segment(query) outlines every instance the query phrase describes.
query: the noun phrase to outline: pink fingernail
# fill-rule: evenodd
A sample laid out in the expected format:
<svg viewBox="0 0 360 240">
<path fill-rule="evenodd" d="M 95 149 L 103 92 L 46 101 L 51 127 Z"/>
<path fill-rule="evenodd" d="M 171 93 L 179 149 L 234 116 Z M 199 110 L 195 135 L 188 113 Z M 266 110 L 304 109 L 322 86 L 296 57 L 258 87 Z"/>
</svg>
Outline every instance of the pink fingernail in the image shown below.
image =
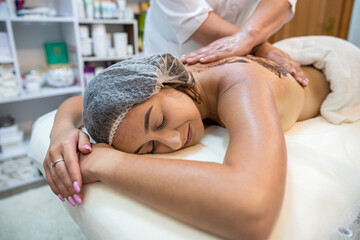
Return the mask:
<svg viewBox="0 0 360 240">
<path fill-rule="evenodd" d="M 73 206 L 77 205 L 76 204 L 74 200 L 70 195 L 67 199 L 68 199 L 69 203 Z"/>
<path fill-rule="evenodd" d="M 82 203 L 82 199 L 76 194 L 73 195 L 73 196 L 76 202 L 80 205 Z"/>
<path fill-rule="evenodd" d="M 85 148 L 91 151 L 92 150 L 91 146 L 90 146 L 86 144 L 85 146 L 84 144 L 84 148 Z"/>
<path fill-rule="evenodd" d="M 79 186 L 77 181 L 74 181 L 73 184 L 73 186 L 76 192 L 79 193 L 81 190 Z"/>
<path fill-rule="evenodd" d="M 59 194 L 57 195 L 62 202 L 64 202 L 66 200 Z"/>
</svg>

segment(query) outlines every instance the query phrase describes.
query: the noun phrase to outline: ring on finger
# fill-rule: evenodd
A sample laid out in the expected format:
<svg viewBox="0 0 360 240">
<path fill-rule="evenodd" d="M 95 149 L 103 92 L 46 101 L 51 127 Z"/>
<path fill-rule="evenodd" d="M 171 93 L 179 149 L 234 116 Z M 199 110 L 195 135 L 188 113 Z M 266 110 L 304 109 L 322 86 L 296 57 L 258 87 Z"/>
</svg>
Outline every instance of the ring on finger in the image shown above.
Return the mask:
<svg viewBox="0 0 360 240">
<path fill-rule="evenodd" d="M 64 159 L 63 158 L 59 158 L 61 159 L 58 159 L 53 162 L 51 162 L 50 167 L 51 168 L 55 168 L 55 165 L 59 162 L 64 161 Z"/>
</svg>

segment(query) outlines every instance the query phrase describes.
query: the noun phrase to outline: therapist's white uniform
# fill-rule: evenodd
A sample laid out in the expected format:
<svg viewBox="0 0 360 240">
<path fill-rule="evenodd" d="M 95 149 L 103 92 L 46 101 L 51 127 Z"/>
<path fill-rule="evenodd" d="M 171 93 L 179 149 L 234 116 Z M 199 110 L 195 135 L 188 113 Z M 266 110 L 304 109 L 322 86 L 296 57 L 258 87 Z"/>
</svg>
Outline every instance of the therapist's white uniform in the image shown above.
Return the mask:
<svg viewBox="0 0 360 240">
<path fill-rule="evenodd" d="M 240 26 L 252 15 L 260 0 L 152 0 L 146 16 L 144 39 L 144 55 L 149 55 L 160 52 L 169 52 L 177 57 L 203 47 L 194 41 L 189 39 L 192 35 L 208 17 L 208 13 L 212 11 L 225 20 L 233 24 Z M 289 22 L 295 11 L 296 0 L 288 0 L 292 7 L 292 11 L 287 20 Z"/>
</svg>

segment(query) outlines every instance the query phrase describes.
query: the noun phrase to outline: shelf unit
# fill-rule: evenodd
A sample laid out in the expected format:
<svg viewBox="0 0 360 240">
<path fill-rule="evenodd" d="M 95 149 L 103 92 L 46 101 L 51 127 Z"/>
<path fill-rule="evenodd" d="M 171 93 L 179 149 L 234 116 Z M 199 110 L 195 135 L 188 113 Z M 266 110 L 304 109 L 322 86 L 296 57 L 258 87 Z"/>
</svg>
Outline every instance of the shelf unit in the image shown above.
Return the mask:
<svg viewBox="0 0 360 240">
<path fill-rule="evenodd" d="M 13 66 L 17 85 L 19 89 L 19 95 L 15 97 L 5 98 L 0 98 L 0 116 L 10 115 L 16 119 L 16 123 L 21 130 L 24 131 L 24 142 L 22 148 L 14 152 L 6 153 L 0 153 L 0 164 L 5 161 L 26 155 L 28 148 L 32 125 L 36 119 L 42 115 L 55 109 L 66 99 L 72 96 L 82 94 L 86 84 L 84 73 L 84 67 L 88 65 L 105 67 L 110 64 L 120 61 L 139 56 L 138 47 L 138 34 L 137 21 L 134 19 L 127 20 L 119 19 L 78 19 L 78 6 L 75 0 L 31 0 L 25 1 L 25 6 L 30 7 L 48 7 L 56 10 L 58 16 L 52 17 L 16 17 L 15 0 L 6 0 L 6 14 L 0 15 L 0 32 L 7 32 L 8 40 L 11 57 L 5 58 L 0 57 L 0 65 L 5 64 L 12 64 Z M 22 78 L 22 74 L 34 69 L 41 72 L 46 72 L 48 68 L 44 46 L 45 42 L 65 42 L 67 46 L 67 50 L 69 65 L 73 70 L 75 78 L 75 82 L 72 86 L 60 88 L 56 88 L 44 85 L 37 93 L 30 93 L 26 90 Z M 119 57 L 115 56 L 107 57 L 88 56 L 84 58 L 81 54 L 80 25 L 87 25 L 90 29 L 95 24 L 104 24 L 106 28 L 106 33 L 125 32 L 128 34 L 128 43 L 133 46 L 133 54 L 126 57 Z M 0 189 L 0 193 L 33 182 L 29 181 L 18 186 L 14 186 L 4 189 Z M 132 3 L 137 4 L 140 0 L 128 0 L 128 3 Z M 43 177 L 39 176 L 34 181 L 39 181 Z"/>
</svg>

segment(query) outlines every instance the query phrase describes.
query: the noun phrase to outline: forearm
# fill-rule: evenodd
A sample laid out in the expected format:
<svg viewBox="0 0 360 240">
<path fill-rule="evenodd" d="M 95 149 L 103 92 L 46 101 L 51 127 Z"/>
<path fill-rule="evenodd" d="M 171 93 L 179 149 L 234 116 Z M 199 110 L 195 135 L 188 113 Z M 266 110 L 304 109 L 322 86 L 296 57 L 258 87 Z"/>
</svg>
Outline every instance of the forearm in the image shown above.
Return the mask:
<svg viewBox="0 0 360 240">
<path fill-rule="evenodd" d="M 209 14 L 207 18 L 204 22 L 194 33 L 191 37 L 193 40 L 200 44 L 204 46 L 209 44 L 214 41 L 218 39 L 232 35 L 236 33 L 241 29 L 237 26 L 223 19 L 214 13 L 213 12 L 209 12 Z"/>
<path fill-rule="evenodd" d="M 277 211 L 279 203 L 273 202 L 273 197 L 267 196 L 266 201 L 262 198 L 264 187 L 257 184 L 256 177 L 251 175 L 246 169 L 238 169 L 222 164 L 171 159 L 151 158 L 143 156 L 129 155 L 118 157 L 115 152 L 93 165 L 93 174 L 97 179 L 127 195 L 169 215 L 209 232 L 230 239 L 256 239 L 255 235 L 261 234 L 265 224 L 269 226 L 268 216 L 264 216 L 264 212 Z M 271 214 L 273 224 L 275 214 Z"/>
<path fill-rule="evenodd" d="M 79 128 L 82 124 L 82 97 L 80 96 L 76 96 L 78 97 L 73 97 L 68 99 L 61 104 L 57 111 L 54 122 L 53 127 L 50 134 L 50 138 L 51 138 L 61 132 L 68 129 Z"/>
<path fill-rule="evenodd" d="M 252 15 L 241 27 L 237 34 L 246 34 L 249 41 L 256 43 L 255 46 L 266 41 L 269 37 L 280 29 L 287 19 L 291 11 L 291 4 L 286 0 L 262 0 L 257 7 Z"/>
<path fill-rule="evenodd" d="M 236 34 L 241 35 L 241 39 L 244 39 L 249 42 L 254 43 L 254 46 L 266 41 L 270 36 L 280 29 L 285 22 L 291 12 L 291 4 L 286 0 L 261 0 L 255 11 L 249 19 L 240 27 L 233 24 L 223 19 L 211 11 L 204 22 L 194 33 L 191 37 L 194 40 L 198 43 L 205 46 L 218 39 Z M 246 38 L 242 36 L 246 34 Z"/>
</svg>

